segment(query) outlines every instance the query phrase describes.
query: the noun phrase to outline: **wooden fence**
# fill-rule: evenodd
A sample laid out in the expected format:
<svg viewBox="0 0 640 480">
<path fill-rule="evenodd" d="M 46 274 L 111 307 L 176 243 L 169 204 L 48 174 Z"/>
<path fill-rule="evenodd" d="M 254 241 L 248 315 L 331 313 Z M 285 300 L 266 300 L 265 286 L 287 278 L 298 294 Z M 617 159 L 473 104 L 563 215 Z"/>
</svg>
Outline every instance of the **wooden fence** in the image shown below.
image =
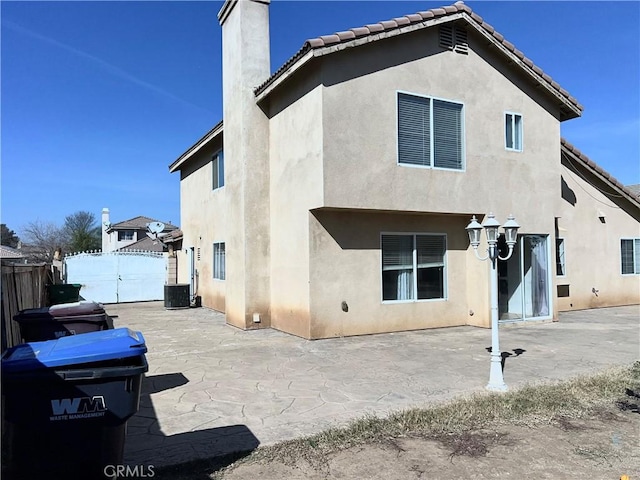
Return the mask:
<svg viewBox="0 0 640 480">
<path fill-rule="evenodd" d="M 30 308 L 39 308 L 47 305 L 47 296 L 46 285 L 53 284 L 54 280 L 51 265 L 43 264 L 33 264 L 23 265 L 18 264 L 14 265 L 1 265 L 1 279 L 0 288 L 2 333 L 1 337 L 3 353 L 8 348 L 21 343 L 19 325 L 12 319 L 19 311 Z"/>
</svg>

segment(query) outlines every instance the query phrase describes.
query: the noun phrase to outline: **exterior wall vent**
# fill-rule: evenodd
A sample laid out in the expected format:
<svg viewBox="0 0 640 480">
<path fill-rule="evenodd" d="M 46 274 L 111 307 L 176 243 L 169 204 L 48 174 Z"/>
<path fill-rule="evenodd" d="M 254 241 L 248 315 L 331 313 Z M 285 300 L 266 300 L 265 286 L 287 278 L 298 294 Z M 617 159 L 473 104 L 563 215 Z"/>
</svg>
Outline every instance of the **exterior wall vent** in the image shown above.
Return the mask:
<svg viewBox="0 0 640 480">
<path fill-rule="evenodd" d="M 441 47 L 463 54 L 468 54 L 467 30 L 459 26 L 449 25 L 441 25 L 439 31 L 439 43 Z"/>
</svg>

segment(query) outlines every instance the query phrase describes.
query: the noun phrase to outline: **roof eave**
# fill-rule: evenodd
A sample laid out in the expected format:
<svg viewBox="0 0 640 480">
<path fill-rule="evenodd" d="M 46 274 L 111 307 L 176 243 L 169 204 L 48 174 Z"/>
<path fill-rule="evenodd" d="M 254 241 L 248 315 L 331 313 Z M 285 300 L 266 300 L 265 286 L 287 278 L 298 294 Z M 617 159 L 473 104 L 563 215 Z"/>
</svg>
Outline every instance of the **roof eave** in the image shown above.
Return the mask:
<svg viewBox="0 0 640 480">
<path fill-rule="evenodd" d="M 474 21 L 466 14 L 465 19 L 469 25 L 473 27 L 475 31 L 484 37 L 494 46 L 500 50 L 508 59 L 508 61 L 514 63 L 542 88 L 559 102 L 565 108 L 561 108 L 561 120 L 566 120 L 582 116 L 583 109 L 580 105 L 576 105 L 570 101 L 551 85 L 552 79 L 548 80 L 544 78 L 545 74 L 538 73 L 513 51 L 509 50 L 504 44 L 500 42 L 484 28 Z"/>
<path fill-rule="evenodd" d="M 313 58 L 321 55 L 320 51 L 311 49 L 294 61 L 288 68 L 284 70 L 262 89 L 258 88 L 255 93 L 256 103 L 260 103 L 297 71 L 309 62 Z"/>
<path fill-rule="evenodd" d="M 537 67 L 511 44 L 507 42 L 512 49 L 508 48 L 494 36 L 494 32 L 490 31 L 484 25 L 481 17 L 463 10 L 454 13 L 450 13 L 445 16 L 436 17 L 390 30 L 386 30 L 347 41 L 341 41 L 331 45 L 311 47 L 305 53 L 291 59 L 291 65 L 281 71 L 275 73 L 271 78 L 255 90 L 256 102 L 261 103 L 295 73 L 314 58 L 338 51 L 417 30 L 455 21 L 462 19 L 507 57 L 508 61 L 516 65 L 560 104 L 560 121 L 562 121 L 582 116 L 582 106 L 570 96 L 564 96 L 561 87 Z M 308 41 L 303 48 L 308 47 Z"/>
<path fill-rule="evenodd" d="M 223 121 L 221 121 L 216 125 L 177 159 L 169 167 L 169 172 L 173 173 L 178 170 L 180 170 L 182 166 L 206 145 L 220 135 L 223 131 Z"/>
<path fill-rule="evenodd" d="M 274 75 L 266 84 L 257 88 L 255 94 L 257 103 L 261 102 L 297 71 L 313 59 L 319 57 L 342 50 L 359 46 L 413 31 L 447 22 L 454 21 L 462 17 L 462 12 L 450 16 L 431 19 L 409 25 L 392 30 L 387 30 L 377 33 L 368 35 L 345 42 L 340 42 L 335 44 L 318 47 L 309 47 L 308 51 L 293 60 L 290 66 Z M 303 50 L 307 45 L 306 43 Z"/>
<path fill-rule="evenodd" d="M 636 208 L 640 208 L 640 198 L 636 196 L 627 188 L 613 176 L 592 160 L 564 138 L 561 138 L 561 152 L 565 153 L 578 162 L 592 174 L 601 181 L 610 186 L 614 191 L 633 204 Z"/>
</svg>

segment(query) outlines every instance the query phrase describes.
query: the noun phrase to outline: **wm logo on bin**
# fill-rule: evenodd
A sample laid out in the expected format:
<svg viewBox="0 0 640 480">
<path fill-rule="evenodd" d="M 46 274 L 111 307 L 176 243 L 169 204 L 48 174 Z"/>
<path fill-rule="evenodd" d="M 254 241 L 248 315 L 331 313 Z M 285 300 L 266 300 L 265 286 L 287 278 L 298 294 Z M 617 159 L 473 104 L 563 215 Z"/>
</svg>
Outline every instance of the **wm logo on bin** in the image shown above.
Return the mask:
<svg viewBox="0 0 640 480">
<path fill-rule="evenodd" d="M 94 396 L 92 397 L 82 397 L 59 399 L 52 399 L 51 404 L 52 412 L 54 417 L 68 415 L 72 415 L 88 413 L 103 412 L 107 410 L 103 396 Z"/>
</svg>

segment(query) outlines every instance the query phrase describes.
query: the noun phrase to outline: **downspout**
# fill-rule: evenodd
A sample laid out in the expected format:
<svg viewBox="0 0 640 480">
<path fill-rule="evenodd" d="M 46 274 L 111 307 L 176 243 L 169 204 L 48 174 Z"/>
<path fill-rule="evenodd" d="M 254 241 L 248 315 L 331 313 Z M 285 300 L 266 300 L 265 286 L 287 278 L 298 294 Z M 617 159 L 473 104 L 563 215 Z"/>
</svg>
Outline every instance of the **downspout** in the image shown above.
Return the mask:
<svg viewBox="0 0 640 480">
<path fill-rule="evenodd" d="M 193 304 L 195 297 L 195 264 L 194 247 L 189 247 L 189 259 L 190 277 L 189 275 L 190 281 L 190 304 Z"/>
</svg>

